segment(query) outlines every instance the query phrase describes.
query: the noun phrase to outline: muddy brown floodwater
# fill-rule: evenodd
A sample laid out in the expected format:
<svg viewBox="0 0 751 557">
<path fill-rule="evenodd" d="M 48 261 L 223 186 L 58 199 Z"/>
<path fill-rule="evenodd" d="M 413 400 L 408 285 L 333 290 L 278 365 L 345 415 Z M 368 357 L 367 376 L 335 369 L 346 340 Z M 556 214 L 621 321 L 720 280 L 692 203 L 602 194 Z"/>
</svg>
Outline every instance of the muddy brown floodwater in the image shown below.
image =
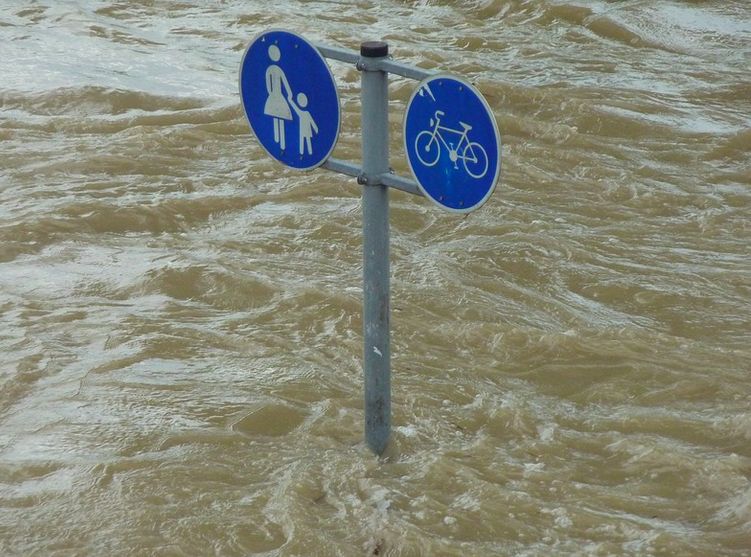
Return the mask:
<svg viewBox="0 0 751 557">
<path fill-rule="evenodd" d="M 480 0 L 325 1 L 67 2 L 5 0 L 0 18 L 0 555 L 534 556 L 751 556 L 751 5 L 745 0 L 670 1 Z M 362 441 L 360 188 L 353 180 L 322 170 L 299 174 L 272 162 L 252 136 L 241 112 L 237 78 L 242 52 L 256 34 L 270 28 L 289 28 L 314 41 L 356 50 L 361 40 L 387 40 L 396 60 L 463 76 L 482 90 L 497 118 L 503 139 L 503 170 L 496 193 L 482 209 L 463 217 L 442 212 L 427 201 L 395 191 L 391 197 L 392 273 L 393 435 L 384 459 L 373 458 Z M 354 67 L 331 61 L 342 101 L 343 124 L 335 157 L 359 160 L 359 75 Z M 391 79 L 392 165 L 407 174 L 401 140 L 402 117 L 415 81 Z"/>
</svg>

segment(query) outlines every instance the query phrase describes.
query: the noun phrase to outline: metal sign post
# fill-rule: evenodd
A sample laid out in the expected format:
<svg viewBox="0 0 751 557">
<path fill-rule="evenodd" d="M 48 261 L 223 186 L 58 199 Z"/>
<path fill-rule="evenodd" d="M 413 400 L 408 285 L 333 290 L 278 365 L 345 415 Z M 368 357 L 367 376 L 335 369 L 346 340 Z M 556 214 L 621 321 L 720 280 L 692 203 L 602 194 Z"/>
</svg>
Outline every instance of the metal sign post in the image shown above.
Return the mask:
<svg viewBox="0 0 751 557">
<path fill-rule="evenodd" d="M 380 456 L 389 442 L 391 419 L 390 318 L 389 223 L 389 187 L 426 197 L 445 210 L 463 213 L 479 208 L 491 195 L 500 174 L 500 136 L 489 105 L 472 86 L 459 79 L 399 63 L 388 58 L 388 44 L 378 41 L 361 43 L 360 53 L 324 45 L 312 45 L 298 35 L 285 30 L 271 30 L 256 37 L 246 50 L 240 70 L 240 92 L 244 110 L 250 126 L 266 151 L 279 162 L 300 170 L 309 170 L 318 166 L 354 177 L 363 187 L 363 352 L 365 419 L 365 439 L 370 449 Z M 324 57 L 354 64 L 361 72 L 362 166 L 329 157 L 338 137 L 340 119 L 338 94 Z M 405 120 L 405 150 L 415 181 L 392 174 L 389 167 L 388 73 L 422 81 L 409 103 Z M 287 143 L 287 131 L 299 140 Z M 427 93 L 431 100 L 420 99 Z"/>
<path fill-rule="evenodd" d="M 377 454 L 382 454 L 387 444 L 390 433 L 391 403 L 390 396 L 390 332 L 389 327 L 390 311 L 389 232 L 389 193 L 386 185 L 365 183 L 362 197 L 363 223 L 363 299 L 365 434 L 367 445 Z M 362 168 L 365 176 L 377 176 L 389 172 L 388 133 L 388 81 L 386 71 L 364 67 L 361 75 L 362 151 Z M 361 57 L 371 59 L 385 59 L 388 54 L 388 45 L 382 42 L 366 42 L 361 45 Z"/>
</svg>

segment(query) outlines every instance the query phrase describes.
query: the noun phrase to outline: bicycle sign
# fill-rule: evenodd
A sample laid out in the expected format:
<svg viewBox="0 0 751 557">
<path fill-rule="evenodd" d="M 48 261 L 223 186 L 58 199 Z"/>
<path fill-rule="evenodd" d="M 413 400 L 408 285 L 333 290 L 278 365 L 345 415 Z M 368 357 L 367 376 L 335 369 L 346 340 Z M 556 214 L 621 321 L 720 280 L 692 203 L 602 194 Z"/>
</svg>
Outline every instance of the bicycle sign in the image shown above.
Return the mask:
<svg viewBox="0 0 751 557">
<path fill-rule="evenodd" d="M 468 132 L 473 128 L 468 123 L 458 122 L 463 129 L 459 130 L 440 125 L 440 120 L 445 114 L 442 110 L 436 110 L 434 119 L 430 119 L 431 130 L 424 130 L 417 135 L 414 147 L 415 153 L 420 161 L 426 166 L 431 167 L 437 163 L 441 155 L 442 148 L 447 151 L 450 161 L 454 163 L 454 170 L 458 169 L 457 161 L 462 160 L 465 171 L 471 176 L 477 179 L 481 178 L 486 174 L 488 167 L 488 161 L 487 154 L 481 144 L 468 140 Z M 447 132 L 453 134 L 461 136 L 455 141 L 456 145 L 445 138 Z"/>
<path fill-rule="evenodd" d="M 472 85 L 456 77 L 444 75 L 437 75 L 424 80 L 413 94 L 408 104 L 404 122 L 405 149 L 409 165 L 420 189 L 430 199 L 444 209 L 455 212 L 469 212 L 481 206 L 493 192 L 500 173 L 500 137 L 495 120 L 486 101 Z"/>
</svg>

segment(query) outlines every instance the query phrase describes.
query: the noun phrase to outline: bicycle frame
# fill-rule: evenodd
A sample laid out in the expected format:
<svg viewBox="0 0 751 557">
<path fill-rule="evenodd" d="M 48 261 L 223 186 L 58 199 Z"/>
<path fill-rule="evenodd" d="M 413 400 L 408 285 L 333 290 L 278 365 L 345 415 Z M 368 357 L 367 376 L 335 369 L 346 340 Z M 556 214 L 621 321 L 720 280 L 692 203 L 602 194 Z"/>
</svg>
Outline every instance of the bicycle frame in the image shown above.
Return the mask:
<svg viewBox="0 0 751 557">
<path fill-rule="evenodd" d="M 456 164 L 456 161 L 460 159 L 475 162 L 478 160 L 471 146 L 468 150 L 471 157 L 458 154 L 463 143 L 469 144 L 468 133 L 471 127 L 465 127 L 463 131 L 454 129 L 441 125 L 440 117 L 446 114 L 443 111 L 437 110 L 434 116 L 436 121 L 432 131 L 432 137 L 431 141 L 435 141 L 437 137 L 441 141 L 448 152 L 452 161 Z M 440 130 L 459 135 L 459 140 L 456 146 L 452 146 L 444 137 Z"/>
<path fill-rule="evenodd" d="M 460 145 L 467 137 L 467 130 L 461 131 L 443 126 L 442 127 L 440 117 L 445 114 L 441 110 L 435 112 L 435 119 L 436 121 L 432 132 L 433 138 L 438 137 L 448 150 L 454 150 L 446 140 L 440 130 L 460 135 L 459 141 L 456 146 L 456 150 L 458 151 Z"/>
</svg>

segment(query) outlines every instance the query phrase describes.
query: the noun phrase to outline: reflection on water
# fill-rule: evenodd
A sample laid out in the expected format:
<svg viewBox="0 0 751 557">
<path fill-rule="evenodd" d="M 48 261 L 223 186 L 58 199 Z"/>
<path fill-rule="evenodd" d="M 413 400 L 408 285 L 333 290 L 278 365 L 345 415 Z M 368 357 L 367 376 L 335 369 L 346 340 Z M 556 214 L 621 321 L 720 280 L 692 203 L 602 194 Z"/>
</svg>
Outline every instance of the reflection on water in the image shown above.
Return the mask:
<svg viewBox="0 0 751 557">
<path fill-rule="evenodd" d="M 0 145 L 0 345 L 5 356 L 0 377 L 0 546 L 3 554 L 440 555 L 751 555 L 751 396 L 749 218 L 751 12 L 746 2 L 400 1 L 361 3 L 286 1 L 269 6 L 244 2 L 16 3 L 0 14 Z M 461 219 L 441 212 L 425 201 L 395 191 L 392 197 L 393 440 L 383 460 L 374 459 L 362 444 L 361 309 L 361 229 L 358 185 L 326 170 L 300 174 L 275 165 L 251 136 L 240 110 L 236 76 L 243 50 L 254 35 L 271 27 L 287 27 L 312 40 L 354 49 L 365 39 L 385 39 L 399 61 L 461 74 L 480 88 L 497 116 L 504 143 L 503 181 L 484 208 Z M 342 101 L 342 132 L 335 157 L 359 159 L 359 74 L 353 67 L 332 61 Z M 402 114 L 415 82 L 392 78 L 392 166 L 407 174 L 401 141 Z"/>
</svg>

